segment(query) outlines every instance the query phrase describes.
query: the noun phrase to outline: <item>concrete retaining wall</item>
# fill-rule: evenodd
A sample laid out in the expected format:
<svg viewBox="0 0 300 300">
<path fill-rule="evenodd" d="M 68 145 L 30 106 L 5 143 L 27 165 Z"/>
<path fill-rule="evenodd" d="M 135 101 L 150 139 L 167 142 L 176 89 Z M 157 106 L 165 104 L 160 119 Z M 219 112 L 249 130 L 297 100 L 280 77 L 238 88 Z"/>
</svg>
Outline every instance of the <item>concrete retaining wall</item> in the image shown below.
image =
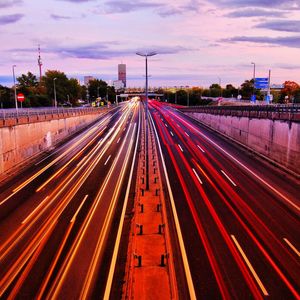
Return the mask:
<svg viewBox="0 0 300 300">
<path fill-rule="evenodd" d="M 264 119 L 241 117 L 208 114 L 204 113 L 185 113 L 188 115 L 229 137 L 239 142 L 253 150 L 263 155 L 298 174 L 300 174 L 300 123 L 280 120 Z"/>
<path fill-rule="evenodd" d="M 0 177 L 4 176 L 4 173 L 16 166 L 22 163 L 45 150 L 49 149 L 73 133 L 81 129 L 89 124 L 99 118 L 99 113 L 95 114 L 83 115 L 59 119 L 59 118 L 41 122 L 28 123 L 24 124 L 4 127 L 0 128 Z"/>
</svg>

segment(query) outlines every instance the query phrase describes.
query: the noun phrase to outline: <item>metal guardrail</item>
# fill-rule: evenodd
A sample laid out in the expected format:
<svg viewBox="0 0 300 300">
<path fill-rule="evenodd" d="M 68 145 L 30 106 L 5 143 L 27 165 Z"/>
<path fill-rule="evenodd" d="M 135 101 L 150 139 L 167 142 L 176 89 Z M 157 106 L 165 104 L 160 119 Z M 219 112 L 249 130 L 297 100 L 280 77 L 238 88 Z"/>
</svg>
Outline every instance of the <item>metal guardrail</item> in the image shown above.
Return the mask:
<svg viewBox="0 0 300 300">
<path fill-rule="evenodd" d="M 279 120 L 299 122 L 300 120 L 300 105 L 296 104 L 292 105 L 258 105 L 236 106 L 198 106 L 178 108 L 184 113 L 200 113 L 218 115 L 232 116 L 253 118 Z"/>
<path fill-rule="evenodd" d="M 4 119 L 24 117 L 37 116 L 47 115 L 60 114 L 66 114 L 66 113 L 70 114 L 74 113 L 79 114 L 83 113 L 84 114 L 90 113 L 88 112 L 94 113 L 98 111 L 100 111 L 105 107 L 96 107 L 98 108 L 90 107 L 66 108 L 44 107 L 42 108 L 19 108 L 18 111 L 15 109 L 0 109 L 0 119 Z"/>
<path fill-rule="evenodd" d="M 290 105 L 251 105 L 229 106 L 197 106 L 183 107 L 178 110 L 185 111 L 196 111 L 194 112 L 201 111 L 206 112 L 213 111 L 217 112 L 232 111 L 244 111 L 251 112 L 249 111 L 262 112 L 268 112 L 289 113 L 300 113 L 300 105 L 298 104 L 294 104 Z"/>
</svg>

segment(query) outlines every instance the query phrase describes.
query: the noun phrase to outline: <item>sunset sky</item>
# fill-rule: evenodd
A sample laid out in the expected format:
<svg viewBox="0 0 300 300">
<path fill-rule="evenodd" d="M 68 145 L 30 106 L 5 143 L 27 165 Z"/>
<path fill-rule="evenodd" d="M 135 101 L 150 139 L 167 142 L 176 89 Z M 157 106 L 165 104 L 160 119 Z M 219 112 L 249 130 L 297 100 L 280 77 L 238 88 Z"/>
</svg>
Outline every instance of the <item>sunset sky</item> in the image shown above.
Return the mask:
<svg viewBox="0 0 300 300">
<path fill-rule="evenodd" d="M 12 82 L 12 65 L 16 65 L 16 77 L 28 71 L 38 74 L 37 57 L 37 48 L 40 43 L 42 53 L 43 71 L 56 69 L 65 72 L 67 76 L 82 79 L 85 74 L 106 80 L 117 80 L 117 65 L 122 62 L 127 64 L 127 86 L 144 86 L 144 59 L 136 55 L 136 51 L 155 51 L 159 54 L 149 59 L 150 86 L 200 86 L 207 87 L 211 84 L 221 82 L 222 86 L 231 83 L 238 87 L 245 79 L 251 79 L 253 72 L 252 62 L 256 63 L 257 77 L 266 77 L 270 68 L 272 73 L 271 83 L 282 83 L 286 80 L 292 80 L 300 83 L 300 0 L 140 0 L 13 0 L 0 0 L 0 84 L 10 86 Z"/>
</svg>

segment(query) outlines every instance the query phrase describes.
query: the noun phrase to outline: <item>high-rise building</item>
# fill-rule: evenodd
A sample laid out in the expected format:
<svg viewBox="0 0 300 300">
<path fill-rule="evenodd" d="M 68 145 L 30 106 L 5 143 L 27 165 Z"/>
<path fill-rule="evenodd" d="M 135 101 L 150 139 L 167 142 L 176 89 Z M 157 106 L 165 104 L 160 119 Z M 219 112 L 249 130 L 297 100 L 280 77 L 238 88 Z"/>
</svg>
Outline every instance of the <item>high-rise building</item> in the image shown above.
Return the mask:
<svg viewBox="0 0 300 300">
<path fill-rule="evenodd" d="M 122 81 L 124 85 L 125 88 L 126 86 L 126 64 L 118 64 L 118 80 Z"/>
<path fill-rule="evenodd" d="M 88 86 L 90 81 L 94 80 L 94 77 L 92 76 L 84 76 L 84 85 L 87 86 Z"/>
</svg>

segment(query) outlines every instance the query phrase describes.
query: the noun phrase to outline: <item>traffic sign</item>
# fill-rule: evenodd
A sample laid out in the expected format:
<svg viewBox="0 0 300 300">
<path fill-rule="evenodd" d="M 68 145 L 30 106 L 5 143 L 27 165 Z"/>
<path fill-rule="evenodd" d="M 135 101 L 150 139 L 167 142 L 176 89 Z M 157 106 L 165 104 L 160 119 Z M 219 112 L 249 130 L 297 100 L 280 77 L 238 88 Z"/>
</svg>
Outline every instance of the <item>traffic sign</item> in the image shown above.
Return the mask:
<svg viewBox="0 0 300 300">
<path fill-rule="evenodd" d="M 25 98 L 24 94 L 20 93 L 18 93 L 17 96 L 17 100 L 20 102 L 24 102 Z"/>
<path fill-rule="evenodd" d="M 269 80 L 268 78 L 255 78 L 255 88 L 258 89 L 264 89 L 268 88 Z"/>
</svg>

